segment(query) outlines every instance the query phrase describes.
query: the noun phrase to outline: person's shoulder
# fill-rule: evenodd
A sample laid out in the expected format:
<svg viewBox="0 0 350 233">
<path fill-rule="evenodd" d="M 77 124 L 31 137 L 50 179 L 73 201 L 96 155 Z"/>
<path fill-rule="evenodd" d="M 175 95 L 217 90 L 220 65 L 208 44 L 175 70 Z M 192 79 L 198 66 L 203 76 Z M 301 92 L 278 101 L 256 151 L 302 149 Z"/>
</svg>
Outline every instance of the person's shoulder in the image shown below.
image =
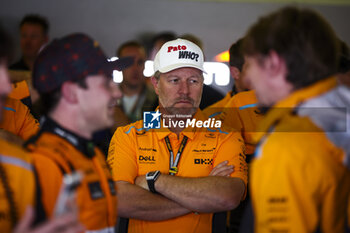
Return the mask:
<svg viewBox="0 0 350 233">
<path fill-rule="evenodd" d="M 67 150 L 71 148 L 76 148 L 72 144 L 65 139 L 53 133 L 46 131 L 41 131 L 36 134 L 32 136 L 28 141 L 27 139 L 26 146 L 27 150 L 31 152 L 32 153 L 37 153 L 45 155 L 59 154 L 63 154 L 67 153 Z"/>
<path fill-rule="evenodd" d="M 223 109 L 227 104 L 230 101 L 231 97 L 231 92 L 228 92 L 225 97 L 222 99 L 209 106 L 202 110 L 205 115 L 209 117 L 214 117 L 220 114 L 223 110 Z"/>
<path fill-rule="evenodd" d="M 20 108 L 21 104 L 21 101 L 20 100 L 8 97 L 6 99 L 4 110 L 10 111 L 17 112 L 17 109 Z"/>
<path fill-rule="evenodd" d="M 19 160 L 29 165 L 28 166 L 32 163 L 32 161 L 31 157 L 27 151 L 26 151 L 21 147 L 15 144 L 9 142 L 2 139 L 0 139 L 0 156 L 5 156 L 11 159 Z"/>
<path fill-rule="evenodd" d="M 243 140 L 240 132 L 237 130 L 227 125 L 222 123 L 220 125 L 220 120 L 216 120 L 217 126 L 204 128 L 204 130 L 200 132 L 206 137 L 210 136 L 213 137 L 217 138 L 219 142 L 223 142 L 228 140 L 237 141 L 243 142 Z"/>
<path fill-rule="evenodd" d="M 240 108 L 248 107 L 246 108 L 252 107 L 256 107 L 258 101 L 254 90 L 249 90 L 251 91 L 246 91 L 240 92 L 233 96 L 231 98 L 227 103 L 225 107 L 230 107 L 234 106 Z"/>
<path fill-rule="evenodd" d="M 281 153 L 284 151 L 292 157 L 296 159 L 303 160 L 308 160 L 312 158 L 309 155 L 316 153 L 319 154 L 324 154 L 328 151 L 336 149 L 333 145 L 331 145 L 324 131 L 313 123 L 311 119 L 307 117 L 301 117 L 294 114 L 291 114 L 281 119 L 280 119 L 279 123 L 273 127 L 273 131 L 267 135 L 266 139 L 267 146 Z"/>
<path fill-rule="evenodd" d="M 125 126 L 118 127 L 116 131 L 116 134 L 121 135 L 132 135 L 136 133 L 134 132 L 137 132 L 145 130 L 143 126 L 143 120 L 140 120 L 133 123 L 129 124 Z"/>
<path fill-rule="evenodd" d="M 5 104 L 5 110 L 7 110 L 15 112 L 19 112 L 28 111 L 28 107 L 20 101 L 20 100 L 8 97 L 7 98 Z"/>
</svg>

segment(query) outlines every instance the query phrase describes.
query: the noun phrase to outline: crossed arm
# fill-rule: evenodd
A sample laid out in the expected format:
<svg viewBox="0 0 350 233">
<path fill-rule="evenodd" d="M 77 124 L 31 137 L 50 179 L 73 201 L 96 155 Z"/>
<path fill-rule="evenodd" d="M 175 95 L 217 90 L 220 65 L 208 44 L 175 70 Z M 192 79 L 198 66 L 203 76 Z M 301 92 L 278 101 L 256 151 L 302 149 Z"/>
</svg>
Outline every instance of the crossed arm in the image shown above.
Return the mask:
<svg viewBox="0 0 350 233">
<path fill-rule="evenodd" d="M 148 186 L 144 175 L 137 177 L 134 185 L 124 181 L 116 182 L 118 190 L 118 210 L 119 216 L 124 217 L 133 218 L 151 221 L 158 221 L 173 218 L 187 214 L 191 212 L 214 212 L 232 209 L 238 206 L 245 190 L 245 184 L 241 179 L 228 177 L 234 170 L 233 165 L 227 165 L 227 160 L 216 166 L 212 171 L 208 177 L 191 178 L 170 176 L 171 175 L 162 174 L 155 183 L 155 188 L 159 194 L 154 194 L 148 191 Z"/>
</svg>

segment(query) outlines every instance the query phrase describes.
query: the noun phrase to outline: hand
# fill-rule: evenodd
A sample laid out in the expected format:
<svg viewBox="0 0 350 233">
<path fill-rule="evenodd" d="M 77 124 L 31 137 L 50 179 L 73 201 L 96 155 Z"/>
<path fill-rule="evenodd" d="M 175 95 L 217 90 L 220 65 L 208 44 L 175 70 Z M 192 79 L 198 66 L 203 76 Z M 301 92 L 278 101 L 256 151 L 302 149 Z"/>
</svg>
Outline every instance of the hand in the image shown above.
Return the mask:
<svg viewBox="0 0 350 233">
<path fill-rule="evenodd" d="M 227 160 L 220 163 L 216 166 L 213 169 L 210 173 L 209 176 L 230 176 L 234 171 L 234 166 L 232 165 L 228 165 L 228 161 Z"/>
<path fill-rule="evenodd" d="M 24 216 L 14 229 L 13 233 L 48 233 L 46 232 L 54 233 L 76 233 L 83 232 L 85 229 L 79 222 L 76 215 L 72 214 L 66 214 L 60 217 L 55 218 L 51 219 L 40 225 L 34 228 L 31 225 L 34 218 L 34 211 L 32 207 L 28 207 Z"/>
<path fill-rule="evenodd" d="M 136 177 L 135 181 L 135 185 L 139 186 L 149 191 L 148 184 L 146 180 L 146 179 L 145 175 L 140 176 Z"/>
</svg>

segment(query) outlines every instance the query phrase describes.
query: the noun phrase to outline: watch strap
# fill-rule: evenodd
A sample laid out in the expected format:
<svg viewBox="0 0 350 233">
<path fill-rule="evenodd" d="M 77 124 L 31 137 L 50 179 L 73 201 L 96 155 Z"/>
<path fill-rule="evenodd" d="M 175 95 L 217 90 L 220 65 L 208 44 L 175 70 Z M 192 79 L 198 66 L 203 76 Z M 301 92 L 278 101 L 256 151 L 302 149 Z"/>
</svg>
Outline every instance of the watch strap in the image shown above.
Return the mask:
<svg viewBox="0 0 350 233">
<path fill-rule="evenodd" d="M 155 188 L 155 182 L 158 178 L 160 175 L 160 171 L 156 170 L 158 171 L 151 172 L 154 173 L 152 178 L 149 177 L 149 174 L 148 172 L 146 176 L 149 178 L 145 179 L 147 180 L 149 190 L 153 193 L 157 193 L 156 189 Z"/>
</svg>

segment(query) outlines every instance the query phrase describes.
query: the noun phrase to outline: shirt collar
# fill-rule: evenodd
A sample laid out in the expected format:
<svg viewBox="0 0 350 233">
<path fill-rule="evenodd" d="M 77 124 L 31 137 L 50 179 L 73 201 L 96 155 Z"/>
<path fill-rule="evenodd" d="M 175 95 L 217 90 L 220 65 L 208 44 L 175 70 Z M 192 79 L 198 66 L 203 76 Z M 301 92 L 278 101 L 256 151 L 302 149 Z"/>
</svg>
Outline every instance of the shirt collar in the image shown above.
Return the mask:
<svg viewBox="0 0 350 233">
<path fill-rule="evenodd" d="M 254 135 L 255 141 L 260 141 L 263 136 L 267 134 L 274 125 L 281 119 L 285 116 L 294 112 L 295 108 L 302 104 L 304 102 L 310 99 L 323 94 L 336 87 L 337 81 L 335 77 L 331 77 L 320 81 L 314 84 L 296 91 L 284 99 L 278 102 L 270 109 L 262 120 L 257 131 L 262 133 L 258 133 Z"/>
<path fill-rule="evenodd" d="M 167 128 L 160 127 L 162 128 L 160 129 L 153 129 L 157 136 L 159 140 L 161 140 L 165 138 L 167 136 L 173 133 L 174 135 L 174 133 Z M 190 127 L 192 128 L 186 128 L 182 131 L 180 133 L 180 139 L 182 134 L 192 140 L 194 139 L 196 132 L 201 130 L 201 129 Z M 207 119 L 201 110 L 198 108 L 196 112 L 193 117 L 194 118 L 198 120 L 205 120 Z"/>
<path fill-rule="evenodd" d="M 62 127 L 50 117 L 43 117 L 41 123 L 41 127 L 40 131 L 43 132 L 49 132 L 58 136 L 66 140 L 87 157 L 90 158 L 94 157 L 95 153 L 95 147 L 94 143 L 90 140 L 88 140 Z"/>
</svg>

